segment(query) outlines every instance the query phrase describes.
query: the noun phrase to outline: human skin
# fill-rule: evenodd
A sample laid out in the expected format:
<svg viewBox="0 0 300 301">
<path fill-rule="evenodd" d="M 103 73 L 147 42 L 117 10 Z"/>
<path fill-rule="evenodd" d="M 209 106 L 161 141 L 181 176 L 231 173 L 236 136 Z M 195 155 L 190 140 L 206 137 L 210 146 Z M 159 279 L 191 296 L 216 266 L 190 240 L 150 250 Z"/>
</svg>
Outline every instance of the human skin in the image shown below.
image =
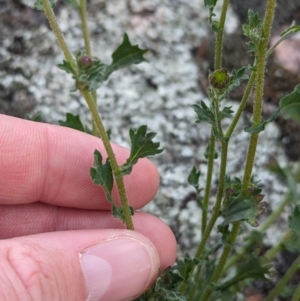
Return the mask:
<svg viewBox="0 0 300 301">
<path fill-rule="evenodd" d="M 109 301 L 130 300 L 142 293 L 153 283 L 159 271 L 173 264 L 176 256 L 176 241 L 169 227 L 157 218 L 149 214 L 136 211 L 133 217 L 135 231 L 126 230 L 121 221 L 112 217 L 109 204 L 105 198 L 102 188 L 93 184 L 89 174 L 89 169 L 93 164 L 93 152 L 97 148 L 105 158 L 105 151 L 100 139 L 72 129 L 0 115 L 0 293 L 0 300 L 8 301 L 44 301 L 51 300 L 94 301 L 105 300 Z M 125 176 L 124 180 L 129 202 L 136 209 L 141 208 L 153 199 L 159 186 L 159 177 L 156 167 L 147 159 L 140 159 L 129 176 Z M 129 155 L 129 150 L 113 144 L 113 148 L 119 164 L 124 163 Z M 118 193 L 114 186 L 113 195 L 118 202 Z"/>
</svg>

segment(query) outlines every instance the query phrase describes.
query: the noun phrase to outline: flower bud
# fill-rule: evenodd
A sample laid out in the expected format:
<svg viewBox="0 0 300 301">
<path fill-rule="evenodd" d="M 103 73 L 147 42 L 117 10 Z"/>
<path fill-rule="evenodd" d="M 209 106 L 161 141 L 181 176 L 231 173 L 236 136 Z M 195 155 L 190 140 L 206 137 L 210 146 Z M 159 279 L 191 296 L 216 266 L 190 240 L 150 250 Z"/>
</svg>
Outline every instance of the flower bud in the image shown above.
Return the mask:
<svg viewBox="0 0 300 301">
<path fill-rule="evenodd" d="M 213 72 L 209 75 L 209 82 L 212 87 L 218 89 L 224 89 L 227 85 L 229 82 L 230 78 L 229 76 L 226 68 L 221 68 L 223 69 L 219 69 Z"/>
<path fill-rule="evenodd" d="M 89 68 L 91 65 L 92 67 L 93 61 L 90 57 L 86 55 L 82 55 L 78 60 L 78 65 L 81 67 L 85 68 Z"/>
</svg>

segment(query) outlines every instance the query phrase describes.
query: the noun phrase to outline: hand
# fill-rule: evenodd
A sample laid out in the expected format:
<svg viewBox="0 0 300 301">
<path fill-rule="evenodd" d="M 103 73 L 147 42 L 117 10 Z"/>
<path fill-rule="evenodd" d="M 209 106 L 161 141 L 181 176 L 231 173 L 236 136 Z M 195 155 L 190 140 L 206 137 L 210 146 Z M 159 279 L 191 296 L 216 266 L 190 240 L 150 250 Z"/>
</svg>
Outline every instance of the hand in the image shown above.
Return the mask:
<svg viewBox="0 0 300 301">
<path fill-rule="evenodd" d="M 158 274 L 159 268 L 164 269 L 174 263 L 176 252 L 176 242 L 171 230 L 161 221 L 152 215 L 140 212 L 134 214 L 133 219 L 136 231 L 125 230 L 121 221 L 111 216 L 110 207 L 101 188 L 94 185 L 89 175 L 89 169 L 93 164 L 93 153 L 96 148 L 105 155 L 102 143 L 98 138 L 67 128 L 28 121 L 0 115 L 0 285 L 0 300 L 7 301 L 103 301 L 130 300 L 144 292 L 154 281 Z M 130 204 L 136 209 L 146 205 L 154 196 L 159 186 L 159 176 L 153 164 L 148 159 L 141 159 L 135 166 L 131 175 L 124 178 L 126 188 Z M 118 162 L 123 163 L 129 155 L 129 150 L 114 144 L 113 146 Z M 112 192 L 117 200 L 117 190 Z"/>
</svg>

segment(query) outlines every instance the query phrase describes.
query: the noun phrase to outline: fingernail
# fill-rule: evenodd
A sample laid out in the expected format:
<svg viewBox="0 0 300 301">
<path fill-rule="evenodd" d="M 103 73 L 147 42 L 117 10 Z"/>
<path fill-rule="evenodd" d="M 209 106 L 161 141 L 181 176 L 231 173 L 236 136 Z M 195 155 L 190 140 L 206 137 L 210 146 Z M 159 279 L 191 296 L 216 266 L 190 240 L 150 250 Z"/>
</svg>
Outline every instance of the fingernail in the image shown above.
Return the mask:
<svg viewBox="0 0 300 301">
<path fill-rule="evenodd" d="M 81 261 L 83 272 L 86 282 L 89 297 L 87 301 L 95 301 L 108 300 L 113 301 L 130 299 L 142 293 L 146 288 L 157 272 L 156 270 L 157 264 L 153 264 L 157 259 L 156 250 L 150 246 L 142 243 L 142 242 L 130 237 L 122 237 L 108 240 L 92 246 L 81 253 Z"/>
</svg>

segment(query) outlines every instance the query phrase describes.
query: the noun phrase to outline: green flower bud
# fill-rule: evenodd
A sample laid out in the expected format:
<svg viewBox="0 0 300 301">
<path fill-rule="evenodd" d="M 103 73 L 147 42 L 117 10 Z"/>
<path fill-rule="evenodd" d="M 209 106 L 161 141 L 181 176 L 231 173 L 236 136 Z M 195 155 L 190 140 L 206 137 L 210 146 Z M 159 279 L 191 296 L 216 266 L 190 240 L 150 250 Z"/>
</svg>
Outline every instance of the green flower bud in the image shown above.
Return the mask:
<svg viewBox="0 0 300 301">
<path fill-rule="evenodd" d="M 230 78 L 229 76 L 226 68 L 221 68 L 223 69 L 219 69 L 213 72 L 209 75 L 209 82 L 212 87 L 220 90 L 225 88 L 229 82 Z"/>
</svg>

